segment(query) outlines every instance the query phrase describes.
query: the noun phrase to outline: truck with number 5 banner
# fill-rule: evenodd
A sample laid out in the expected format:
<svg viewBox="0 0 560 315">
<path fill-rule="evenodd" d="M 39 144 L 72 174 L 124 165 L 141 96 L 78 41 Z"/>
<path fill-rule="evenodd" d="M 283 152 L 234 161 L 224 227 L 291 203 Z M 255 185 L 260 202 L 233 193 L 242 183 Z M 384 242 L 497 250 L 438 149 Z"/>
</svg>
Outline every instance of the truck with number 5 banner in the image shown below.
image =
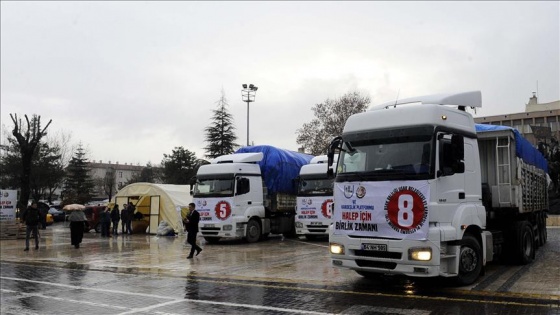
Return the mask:
<svg viewBox="0 0 560 315">
<path fill-rule="evenodd" d="M 546 220 L 548 208 L 547 161 L 516 129 L 510 127 L 475 124 L 471 114 L 465 109 L 481 107 L 481 92 L 475 91 L 455 94 L 424 96 L 383 104 L 367 112 L 353 115 L 347 120 L 342 135 L 333 139 L 329 148 L 329 164 L 333 162 L 335 152 L 340 152 L 336 169 L 334 196 L 333 223 L 329 231 L 330 252 L 333 266 L 352 269 L 366 278 L 376 278 L 382 275 L 401 275 L 413 277 L 452 277 L 461 285 L 472 284 L 482 273 L 487 262 L 499 260 L 510 263 L 529 264 L 534 258 L 536 249 L 547 241 Z"/>
<path fill-rule="evenodd" d="M 231 154 L 218 157 L 212 160 L 210 164 L 202 165 L 197 172 L 193 193 L 193 200 L 200 215 L 199 230 L 207 242 L 214 243 L 223 238 L 243 238 L 250 243 L 259 241 L 271 233 L 276 234 L 295 235 L 294 219 L 297 189 L 296 180 L 301 167 L 311 160 L 311 155 L 285 150 L 266 145 L 244 147 Z"/>
<path fill-rule="evenodd" d="M 310 163 L 301 167 L 300 174 L 298 178 L 298 191 L 295 220 L 296 234 L 305 236 L 309 240 L 328 237 L 328 229 L 332 221 L 331 215 L 333 200 L 333 177 L 327 175 L 327 165 L 328 159 L 326 155 L 322 155 L 313 158 Z"/>
</svg>

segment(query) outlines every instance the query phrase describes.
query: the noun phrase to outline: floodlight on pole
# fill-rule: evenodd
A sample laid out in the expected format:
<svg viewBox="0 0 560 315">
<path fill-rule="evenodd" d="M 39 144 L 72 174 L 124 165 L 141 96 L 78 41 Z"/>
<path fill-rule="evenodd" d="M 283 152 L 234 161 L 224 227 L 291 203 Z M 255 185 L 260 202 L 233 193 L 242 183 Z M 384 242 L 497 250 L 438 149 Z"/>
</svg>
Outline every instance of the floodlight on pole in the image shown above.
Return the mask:
<svg viewBox="0 0 560 315">
<path fill-rule="evenodd" d="M 246 85 L 248 84 L 242 84 L 243 89 L 242 90 L 242 100 L 247 103 L 247 146 L 249 146 L 249 103 L 255 101 L 256 92 L 258 89 L 258 87 L 253 85 L 254 84 L 249 84 L 249 86 Z"/>
</svg>

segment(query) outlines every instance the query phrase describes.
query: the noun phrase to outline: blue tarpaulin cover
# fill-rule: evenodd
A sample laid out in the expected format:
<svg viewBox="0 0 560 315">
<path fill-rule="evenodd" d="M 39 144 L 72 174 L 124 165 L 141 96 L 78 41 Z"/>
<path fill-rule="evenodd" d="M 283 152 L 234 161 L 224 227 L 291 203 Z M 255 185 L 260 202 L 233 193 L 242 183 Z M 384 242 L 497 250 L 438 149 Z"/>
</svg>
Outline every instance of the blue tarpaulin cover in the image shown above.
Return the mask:
<svg viewBox="0 0 560 315">
<path fill-rule="evenodd" d="M 297 177 L 302 166 L 309 163 L 314 156 L 282 149 L 267 145 L 258 145 L 239 148 L 235 153 L 263 153 L 263 159 L 258 163 L 261 169 L 265 184 L 269 194 L 279 193 L 296 194 L 297 188 L 291 181 Z"/>
<path fill-rule="evenodd" d="M 537 167 L 544 170 L 546 172 L 548 172 L 548 165 L 547 161 L 543 156 L 529 141 L 522 137 L 522 136 L 517 129 L 511 127 L 498 125 L 480 124 L 475 124 L 477 133 L 498 130 L 509 130 L 513 131 L 515 139 L 516 149 L 516 155 L 522 159 L 526 163 Z"/>
</svg>

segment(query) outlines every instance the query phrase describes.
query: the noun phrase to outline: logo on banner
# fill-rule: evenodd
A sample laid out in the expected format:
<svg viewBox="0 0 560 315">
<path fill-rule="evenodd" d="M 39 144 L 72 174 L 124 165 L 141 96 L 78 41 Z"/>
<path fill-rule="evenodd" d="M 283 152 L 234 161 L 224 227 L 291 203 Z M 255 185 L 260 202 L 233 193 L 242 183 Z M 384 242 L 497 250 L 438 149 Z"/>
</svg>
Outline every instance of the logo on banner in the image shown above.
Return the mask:
<svg viewBox="0 0 560 315">
<path fill-rule="evenodd" d="M 205 200 L 198 200 L 197 203 L 198 208 L 204 207 L 207 206 L 207 201 Z"/>
<path fill-rule="evenodd" d="M 364 186 L 360 185 L 356 191 L 356 197 L 360 199 L 363 198 L 366 194 L 366 188 Z"/>
<path fill-rule="evenodd" d="M 408 186 L 402 186 L 393 190 L 385 202 L 385 219 L 392 229 L 402 234 L 412 234 L 419 230 L 426 222 L 428 211 L 426 198 L 419 190 L 414 187 Z"/>
<path fill-rule="evenodd" d="M 310 198 L 302 198 L 302 205 L 306 206 L 306 205 L 308 206 L 312 204 L 312 199 Z"/>
<path fill-rule="evenodd" d="M 215 213 L 217 218 L 221 220 L 224 220 L 228 218 L 231 214 L 231 208 L 230 204 L 226 201 L 221 200 L 223 201 L 218 202 L 215 207 Z"/>
<path fill-rule="evenodd" d="M 352 198 L 354 193 L 354 186 L 352 185 L 344 185 L 343 189 L 344 191 L 344 196 L 348 199 Z"/>
<path fill-rule="evenodd" d="M 321 206 L 321 211 L 324 217 L 330 219 L 332 214 L 333 200 L 334 199 L 328 199 L 324 201 Z"/>
</svg>

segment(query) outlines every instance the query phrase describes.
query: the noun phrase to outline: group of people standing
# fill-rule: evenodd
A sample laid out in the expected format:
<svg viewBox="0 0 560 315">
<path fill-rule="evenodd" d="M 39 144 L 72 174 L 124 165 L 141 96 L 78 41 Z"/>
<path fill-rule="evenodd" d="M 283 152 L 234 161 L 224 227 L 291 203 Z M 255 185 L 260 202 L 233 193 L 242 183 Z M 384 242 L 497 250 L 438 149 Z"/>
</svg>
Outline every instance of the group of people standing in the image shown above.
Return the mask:
<svg viewBox="0 0 560 315">
<path fill-rule="evenodd" d="M 112 232 L 113 236 L 118 236 L 118 225 L 120 220 L 121 224 L 122 234 L 132 234 L 132 230 L 131 223 L 134 217 L 136 208 L 130 201 L 128 204 L 123 204 L 123 208 L 120 212 L 118 204 L 114 205 L 112 211 L 108 206 L 105 210 L 101 215 L 100 221 L 101 227 L 101 237 L 110 237 Z"/>
<path fill-rule="evenodd" d="M 135 215 L 136 207 L 130 202 L 127 204 L 123 204 L 123 209 L 119 213 L 119 207 L 116 203 L 111 210 L 108 206 L 100 215 L 101 233 L 102 237 L 108 237 L 111 235 L 109 231 L 112 223 L 112 235 L 118 236 L 118 224 L 121 220 L 122 234 L 132 234 L 131 222 Z M 191 245 L 191 249 L 187 259 L 192 259 L 194 255 L 198 256 L 203 249 L 196 244 L 198 229 L 200 218 L 198 211 L 196 211 L 194 203 L 190 203 L 188 215 L 184 220 L 185 228 L 187 232 L 187 243 Z M 33 234 L 35 238 L 35 249 L 39 249 L 39 244 L 38 227 L 40 223 L 40 213 L 37 207 L 37 202 L 32 202 L 31 206 L 26 209 L 22 214 L 21 219 L 26 225 L 26 244 L 25 251 L 29 251 L 30 236 Z M 68 221 L 70 221 L 71 243 L 75 248 L 79 248 L 82 241 L 87 221 L 84 211 L 80 210 L 73 210 L 68 217 Z"/>
</svg>

